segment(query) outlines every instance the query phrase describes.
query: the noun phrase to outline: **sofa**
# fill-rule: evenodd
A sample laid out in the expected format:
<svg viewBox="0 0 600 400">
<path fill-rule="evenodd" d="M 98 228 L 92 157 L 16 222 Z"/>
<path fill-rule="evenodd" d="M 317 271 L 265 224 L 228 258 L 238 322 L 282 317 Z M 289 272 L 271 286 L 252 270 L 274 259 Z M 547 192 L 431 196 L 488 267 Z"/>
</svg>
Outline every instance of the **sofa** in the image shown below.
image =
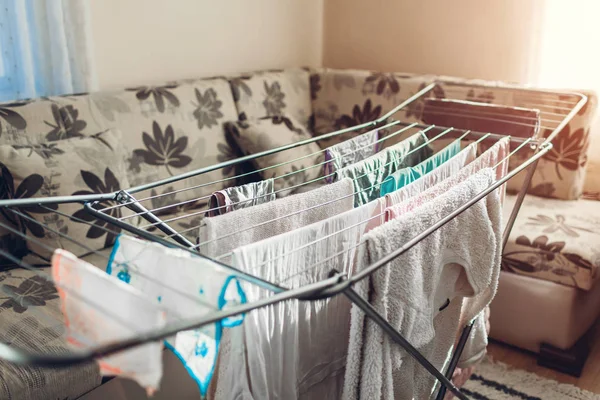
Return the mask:
<svg viewBox="0 0 600 400">
<path fill-rule="evenodd" d="M 351 70 L 293 68 L 258 72 L 239 76 L 196 79 L 105 92 L 85 93 L 0 104 L 0 155 L 4 154 L 0 199 L 98 193 L 132 187 L 239 157 L 245 152 L 224 127 L 230 122 L 273 118 L 272 124 L 284 122 L 280 116 L 292 117 L 297 129 L 314 136 L 374 120 L 433 81 L 439 83 L 431 94 L 435 97 L 514 105 L 530 104 L 519 91 L 497 82 L 494 88 L 461 86 L 462 82 L 479 83 L 450 77 Z M 596 95 L 587 92 L 588 104 L 554 140 L 555 149 L 541 160 L 507 246 L 499 290 L 491 311 L 491 337 L 540 354 L 568 352 L 591 326 L 600 312 L 600 288 L 597 281 L 600 258 L 594 247 L 600 231 L 600 221 L 593 217 L 600 211 L 598 177 L 585 174 L 591 120 L 596 107 Z M 59 205 L 59 216 L 43 209 L 19 210 L 53 228 L 42 233 L 27 219 L 17 217 L 4 209 L 0 216 L 0 247 L 47 273 L 48 248 L 63 247 L 102 268 L 107 260 L 89 250 L 101 249 L 106 256 L 119 230 L 80 211 L 81 204 Z M 4 300 L 0 307 L 0 341 L 36 351 L 64 351 L 64 331 L 56 288 L 29 270 L 13 268 L 12 260 L 2 259 L 0 277 Z M 103 385 L 95 364 L 57 371 L 15 366 L 0 361 L 1 374 L 0 397 L 25 398 L 42 392 L 48 398 L 106 398 L 109 388 L 113 399 L 133 388 L 117 379 Z M 136 198 L 145 198 L 146 207 L 155 209 L 177 229 L 189 229 L 200 223 L 203 216 L 192 211 L 205 207 L 209 193 L 240 182 L 226 179 L 248 171 L 247 179 L 258 179 L 248 162 L 171 184 L 163 190 L 179 192 L 161 197 L 155 189 L 138 192 Z M 178 388 L 194 398 L 194 384 L 167 370 L 164 386 Z M 407 122 L 420 122 L 423 103 L 418 100 L 395 117 Z M 1 225 L 11 225 L 34 236 L 41 244 L 26 243 Z M 86 241 L 85 250 L 65 240 L 61 232 Z M 318 143 L 323 147 L 358 134 L 348 133 Z M 572 104 L 568 97 L 547 103 L 546 107 Z M 522 173 L 507 188 L 513 192 L 519 189 Z M 196 241 L 193 228 L 185 234 L 192 243 Z M 514 196 L 507 196 L 506 213 L 514 200 Z M 158 398 L 170 396 L 166 389 L 157 393 Z M 10 157 L 14 169 L 3 167 Z M 175 219 L 191 211 L 194 217 Z M 404 136 L 386 141 L 388 146 Z M 177 191 L 191 185 L 195 190 Z M 216 185 L 202 186 L 217 180 Z"/>
</svg>

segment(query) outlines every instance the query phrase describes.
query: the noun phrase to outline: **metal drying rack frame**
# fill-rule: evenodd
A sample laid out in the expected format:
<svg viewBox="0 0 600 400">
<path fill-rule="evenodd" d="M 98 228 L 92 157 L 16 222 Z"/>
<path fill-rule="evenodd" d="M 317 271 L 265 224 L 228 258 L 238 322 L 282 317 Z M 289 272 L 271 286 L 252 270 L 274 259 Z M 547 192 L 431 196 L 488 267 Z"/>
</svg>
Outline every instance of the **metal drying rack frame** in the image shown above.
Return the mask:
<svg viewBox="0 0 600 400">
<path fill-rule="evenodd" d="M 518 174 L 527 169 L 527 173 L 504 231 L 502 240 L 505 245 L 540 158 L 553 148 L 551 142 L 556 136 L 586 104 L 588 98 L 580 93 L 533 89 L 509 85 L 496 85 L 450 82 L 435 82 L 428 85 L 381 117 L 375 120 L 277 148 L 245 156 L 146 184 L 110 193 L 79 196 L 64 196 L 37 198 L 0 200 L 0 208 L 13 209 L 25 209 L 29 207 L 47 207 L 63 203 L 82 203 L 84 207 L 93 217 L 143 238 L 169 247 L 183 249 L 197 256 L 208 258 L 195 251 L 196 246 L 150 210 L 140 203 L 146 199 L 136 199 L 135 194 L 220 169 L 351 132 L 384 127 L 401 126 L 427 131 L 434 126 L 417 123 L 409 123 L 392 119 L 397 112 L 405 112 L 409 106 L 426 98 L 439 83 L 452 90 L 467 87 L 473 89 L 508 90 L 543 103 L 545 96 L 563 96 L 570 99 L 568 107 L 559 107 L 569 112 L 555 114 L 563 117 L 544 140 L 533 138 L 511 138 L 512 142 L 520 143 L 518 150 L 530 143 L 533 154 L 509 173 L 453 212 L 407 242 L 398 249 L 359 272 L 349 277 L 332 270 L 328 279 L 298 288 L 290 289 L 243 272 L 216 260 L 211 260 L 231 271 L 236 277 L 274 292 L 269 298 L 215 312 L 192 321 L 180 321 L 162 329 L 126 340 L 68 354 L 50 355 L 36 354 L 0 343 L 0 359 L 24 365 L 55 366 L 66 366 L 80 363 L 119 352 L 148 342 L 163 339 L 179 331 L 192 329 L 288 299 L 313 300 L 331 297 L 342 293 L 359 307 L 395 341 L 442 383 L 436 399 L 441 400 L 447 388 L 460 399 L 468 398 L 456 388 L 450 380 L 471 330 L 472 323 L 464 328 L 445 375 L 432 365 L 365 300 L 351 287 L 404 253 Z M 100 205 L 106 201 L 114 202 L 133 211 L 168 236 L 163 237 L 133 225 L 102 211 Z M 478 137 L 505 137 L 501 132 L 487 133 L 451 128 L 441 128 L 450 131 L 460 132 Z M 0 250 L 0 254 L 17 263 L 19 259 Z M 528 102 L 530 106 L 554 107 L 552 104 L 539 104 Z M 524 107 L 528 105 L 515 104 Z"/>
</svg>

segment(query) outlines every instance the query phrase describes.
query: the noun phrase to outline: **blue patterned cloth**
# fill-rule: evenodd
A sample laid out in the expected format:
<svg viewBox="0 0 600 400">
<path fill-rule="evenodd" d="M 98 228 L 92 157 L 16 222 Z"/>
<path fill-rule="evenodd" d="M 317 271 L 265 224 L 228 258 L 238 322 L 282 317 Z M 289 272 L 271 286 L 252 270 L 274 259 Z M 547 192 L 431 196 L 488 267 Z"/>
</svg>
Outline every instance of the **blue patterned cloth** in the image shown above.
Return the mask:
<svg viewBox="0 0 600 400">
<path fill-rule="evenodd" d="M 197 320 L 209 313 L 245 303 L 246 296 L 237 278 L 230 271 L 208 259 L 197 257 L 183 250 L 171 249 L 156 243 L 147 242 L 121 234 L 117 239 L 107 269 L 108 273 L 132 285 L 164 307 L 168 322 Z M 206 395 L 210 381 L 214 373 L 223 327 L 233 327 L 243 323 L 244 315 L 225 319 L 196 329 L 178 332 L 175 336 L 167 339 L 165 344 L 181 361 L 190 375 L 197 383 L 203 396 Z"/>
</svg>

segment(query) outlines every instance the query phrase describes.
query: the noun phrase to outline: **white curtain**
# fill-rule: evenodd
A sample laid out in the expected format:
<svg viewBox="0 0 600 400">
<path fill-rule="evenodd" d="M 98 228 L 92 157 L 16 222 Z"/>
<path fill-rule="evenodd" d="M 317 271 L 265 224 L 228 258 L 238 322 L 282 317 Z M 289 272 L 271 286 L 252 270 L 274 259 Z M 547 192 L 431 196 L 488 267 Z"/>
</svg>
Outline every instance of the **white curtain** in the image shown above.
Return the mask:
<svg viewBox="0 0 600 400">
<path fill-rule="evenodd" d="M 540 27 L 536 30 L 537 38 L 537 54 L 532 54 L 531 60 L 533 64 L 531 81 L 542 87 L 550 87 L 593 90 L 600 95 L 600 34 L 599 30 L 600 18 L 600 0 L 537 0 L 539 11 L 542 15 Z M 589 161 L 588 166 L 588 172 L 600 173 L 600 113 L 597 111 L 595 121 L 592 126 L 590 148 L 588 152 Z"/>
<path fill-rule="evenodd" d="M 0 50 L 2 54 L 0 66 L 0 101 L 64 94 L 78 93 L 96 89 L 96 80 L 91 43 L 91 34 L 89 0 L 0 0 Z"/>
</svg>

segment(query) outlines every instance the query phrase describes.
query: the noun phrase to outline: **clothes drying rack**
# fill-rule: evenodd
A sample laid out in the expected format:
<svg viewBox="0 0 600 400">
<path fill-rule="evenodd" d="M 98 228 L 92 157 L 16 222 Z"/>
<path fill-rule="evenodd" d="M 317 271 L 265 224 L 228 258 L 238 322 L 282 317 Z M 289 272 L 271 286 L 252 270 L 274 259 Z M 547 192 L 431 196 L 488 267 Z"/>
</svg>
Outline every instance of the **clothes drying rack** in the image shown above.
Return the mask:
<svg viewBox="0 0 600 400">
<path fill-rule="evenodd" d="M 0 343 L 0 359 L 19 364 L 52 367 L 70 366 L 110 355 L 149 342 L 163 339 L 180 331 L 193 329 L 279 302 L 291 299 L 307 301 L 323 299 L 342 294 L 358 307 L 412 357 L 441 383 L 436 399 L 442 399 L 447 389 L 460 399 L 468 399 L 450 380 L 472 328 L 472 323 L 464 327 L 445 373 L 441 372 L 424 357 L 383 317 L 352 288 L 354 284 L 367 277 L 410 249 L 518 174 L 527 170 L 525 178 L 503 233 L 502 244 L 506 243 L 538 162 L 552 147 L 551 141 L 587 103 L 587 96 L 577 93 L 532 89 L 506 85 L 499 86 L 444 82 L 446 93 L 463 92 L 467 89 L 509 90 L 521 96 L 517 106 L 540 110 L 542 128 L 551 133 L 544 138 L 539 138 L 538 131 L 532 138 L 510 137 L 511 142 L 518 146 L 501 162 L 508 162 L 508 158 L 520 151 L 529 151 L 524 161 L 507 174 L 448 215 L 415 236 L 399 248 L 361 271 L 349 276 L 332 270 L 328 279 L 296 288 L 288 288 L 241 271 L 218 260 L 211 260 L 227 269 L 237 278 L 273 292 L 270 297 L 211 313 L 195 320 L 177 321 L 164 328 L 112 343 L 85 350 L 75 350 L 59 355 L 39 354 Z M 428 85 L 378 119 L 277 148 L 249 155 L 125 190 L 101 194 L 0 200 L 0 211 L 17 217 L 21 220 L 40 225 L 45 229 L 70 241 L 93 253 L 99 252 L 27 215 L 26 210 L 31 207 L 43 208 L 47 212 L 61 215 L 91 226 L 92 222 L 77 219 L 56 210 L 56 205 L 63 203 L 81 203 L 92 217 L 107 224 L 102 229 L 115 232 L 123 231 L 166 246 L 185 250 L 199 257 L 206 257 L 197 251 L 201 243 L 194 243 L 184 234 L 200 227 L 195 225 L 179 231 L 172 226 L 185 218 L 197 219 L 207 211 L 194 209 L 182 216 L 161 218 L 164 212 L 180 208 L 188 204 L 207 203 L 208 196 L 149 208 L 142 204 L 158 197 L 164 197 L 172 193 L 208 186 L 216 182 L 206 183 L 143 198 L 135 198 L 138 193 L 266 156 L 347 133 L 375 129 L 401 129 L 378 140 L 384 141 L 402 133 L 417 130 L 427 134 L 429 145 L 439 138 L 450 139 L 472 137 L 480 141 L 498 139 L 508 136 L 501 132 L 477 132 L 463 129 L 405 122 L 394 115 L 404 113 L 431 95 L 438 83 Z M 32 270 L 49 279 L 42 271 L 1 249 L 0 256 L 9 260 L 19 267 Z M 134 216 L 143 218 L 148 224 L 141 227 L 131 223 L 131 216 L 118 217 L 114 211 L 121 208 L 130 210 Z M 1 227 L 33 243 L 37 240 L 24 231 L 0 222 Z M 247 173 L 218 181 L 218 183 L 251 174 Z M 490 120 L 501 120 L 503 116 L 489 115 Z M 319 168 L 321 164 L 307 168 Z"/>
</svg>

